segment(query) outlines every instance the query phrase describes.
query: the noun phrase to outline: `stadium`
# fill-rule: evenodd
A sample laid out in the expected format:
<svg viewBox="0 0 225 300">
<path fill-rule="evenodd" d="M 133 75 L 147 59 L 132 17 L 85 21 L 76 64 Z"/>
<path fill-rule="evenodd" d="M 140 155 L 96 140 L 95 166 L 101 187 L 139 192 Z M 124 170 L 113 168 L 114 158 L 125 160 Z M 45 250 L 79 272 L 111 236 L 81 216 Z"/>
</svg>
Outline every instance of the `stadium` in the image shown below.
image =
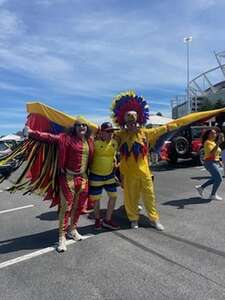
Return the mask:
<svg viewBox="0 0 225 300">
<path fill-rule="evenodd" d="M 219 107 L 225 106 L 225 51 L 214 53 L 217 63 L 216 67 L 203 72 L 190 81 L 188 85 L 189 89 L 190 101 L 190 109 L 192 112 L 196 111 L 207 110 L 202 108 L 213 106 L 211 107 L 215 109 L 217 104 L 219 109 Z M 189 111 L 188 106 L 187 95 L 177 95 L 171 100 L 172 114 L 172 118 L 175 119 L 187 114 Z"/>
</svg>

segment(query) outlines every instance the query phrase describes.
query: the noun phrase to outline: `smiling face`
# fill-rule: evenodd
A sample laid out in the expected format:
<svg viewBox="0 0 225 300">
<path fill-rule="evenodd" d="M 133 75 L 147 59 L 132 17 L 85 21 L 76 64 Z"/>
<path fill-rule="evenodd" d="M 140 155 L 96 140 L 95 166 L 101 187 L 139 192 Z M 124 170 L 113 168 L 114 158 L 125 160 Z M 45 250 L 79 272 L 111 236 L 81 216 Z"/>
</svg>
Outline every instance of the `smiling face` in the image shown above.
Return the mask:
<svg viewBox="0 0 225 300">
<path fill-rule="evenodd" d="M 214 141 L 216 140 L 217 134 L 216 130 L 211 130 L 209 134 L 209 138 L 208 136 L 209 140 Z"/>
<path fill-rule="evenodd" d="M 102 130 L 100 134 L 101 139 L 106 141 L 110 141 L 112 137 L 113 133 L 113 130 Z"/>
<path fill-rule="evenodd" d="M 128 131 L 129 129 L 131 130 L 137 127 L 137 112 L 135 111 L 128 111 L 129 112 L 126 112 L 125 116 L 125 120 Z"/>
<path fill-rule="evenodd" d="M 79 122 L 76 122 L 74 125 L 74 129 L 77 136 L 77 137 L 81 138 L 85 137 L 85 136 L 87 132 L 87 124 Z"/>
</svg>

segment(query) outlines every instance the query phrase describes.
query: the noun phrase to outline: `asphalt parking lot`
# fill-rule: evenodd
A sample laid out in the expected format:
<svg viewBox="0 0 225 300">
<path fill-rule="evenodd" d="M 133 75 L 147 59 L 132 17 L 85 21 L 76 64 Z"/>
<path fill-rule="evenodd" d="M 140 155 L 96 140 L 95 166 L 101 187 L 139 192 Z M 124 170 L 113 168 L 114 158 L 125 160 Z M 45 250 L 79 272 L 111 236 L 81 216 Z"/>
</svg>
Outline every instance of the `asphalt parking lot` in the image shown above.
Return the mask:
<svg viewBox="0 0 225 300">
<path fill-rule="evenodd" d="M 225 201 L 211 201 L 206 198 L 201 200 L 193 187 L 209 177 L 204 168 L 194 166 L 189 162 L 179 164 L 174 168 L 168 168 L 165 164 L 154 168 L 156 195 L 162 223 L 165 227 L 165 232 L 158 232 L 149 226 L 143 210 L 140 222 L 140 228 L 131 230 L 123 209 L 122 194 L 120 189 L 115 215 L 116 221 L 121 224 L 121 229 L 113 232 L 105 230 L 97 234 L 93 230 L 93 221 L 88 219 L 86 215 L 82 216 L 80 222 L 80 231 L 88 238 L 83 241 L 69 244 L 67 253 L 59 254 L 54 249 L 57 238 L 57 214 L 55 208 L 49 209 L 49 203 L 43 201 L 37 196 L 23 196 L 19 193 L 11 194 L 5 191 L 0 193 L 0 299 L 59 299 L 122 299 L 225 299 Z M 222 182 L 219 194 L 225 198 L 224 192 L 225 188 Z M 10 182 L 4 182 L 0 188 L 5 189 Z M 101 206 L 106 207 L 104 198 Z"/>
</svg>

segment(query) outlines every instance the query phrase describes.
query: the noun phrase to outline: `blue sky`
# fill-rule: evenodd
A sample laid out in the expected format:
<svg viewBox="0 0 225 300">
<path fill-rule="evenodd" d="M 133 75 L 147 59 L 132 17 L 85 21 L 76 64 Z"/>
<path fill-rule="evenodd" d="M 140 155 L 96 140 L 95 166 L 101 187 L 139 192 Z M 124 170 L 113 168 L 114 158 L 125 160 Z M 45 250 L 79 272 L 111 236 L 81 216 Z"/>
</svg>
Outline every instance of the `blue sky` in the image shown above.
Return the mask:
<svg viewBox="0 0 225 300">
<path fill-rule="evenodd" d="M 98 123 L 107 119 L 110 113 L 110 107 L 113 96 L 122 91 L 129 89 L 133 89 L 148 100 L 152 114 L 159 111 L 170 117 L 170 100 L 175 94 L 185 94 L 186 78 L 186 49 L 182 39 L 190 34 L 193 38 L 190 51 L 190 77 L 194 77 L 203 71 L 216 66 L 216 61 L 212 50 L 220 51 L 225 50 L 225 20 L 224 16 L 225 6 L 225 0 L 189 0 L 185 1 L 159 0 L 52 0 L 0 0 L 0 135 L 16 131 L 22 128 L 26 117 L 25 102 L 30 101 L 39 101 L 71 114 L 81 114 Z"/>
</svg>

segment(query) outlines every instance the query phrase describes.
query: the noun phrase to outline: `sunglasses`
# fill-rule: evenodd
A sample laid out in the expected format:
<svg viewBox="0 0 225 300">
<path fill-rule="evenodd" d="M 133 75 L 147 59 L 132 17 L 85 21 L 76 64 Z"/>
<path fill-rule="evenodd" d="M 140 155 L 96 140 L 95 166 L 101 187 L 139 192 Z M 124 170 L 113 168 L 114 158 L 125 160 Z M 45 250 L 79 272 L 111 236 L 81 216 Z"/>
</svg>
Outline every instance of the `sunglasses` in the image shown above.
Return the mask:
<svg viewBox="0 0 225 300">
<path fill-rule="evenodd" d="M 79 123 L 74 125 L 77 127 L 87 127 L 87 124 L 83 123 Z"/>
</svg>

